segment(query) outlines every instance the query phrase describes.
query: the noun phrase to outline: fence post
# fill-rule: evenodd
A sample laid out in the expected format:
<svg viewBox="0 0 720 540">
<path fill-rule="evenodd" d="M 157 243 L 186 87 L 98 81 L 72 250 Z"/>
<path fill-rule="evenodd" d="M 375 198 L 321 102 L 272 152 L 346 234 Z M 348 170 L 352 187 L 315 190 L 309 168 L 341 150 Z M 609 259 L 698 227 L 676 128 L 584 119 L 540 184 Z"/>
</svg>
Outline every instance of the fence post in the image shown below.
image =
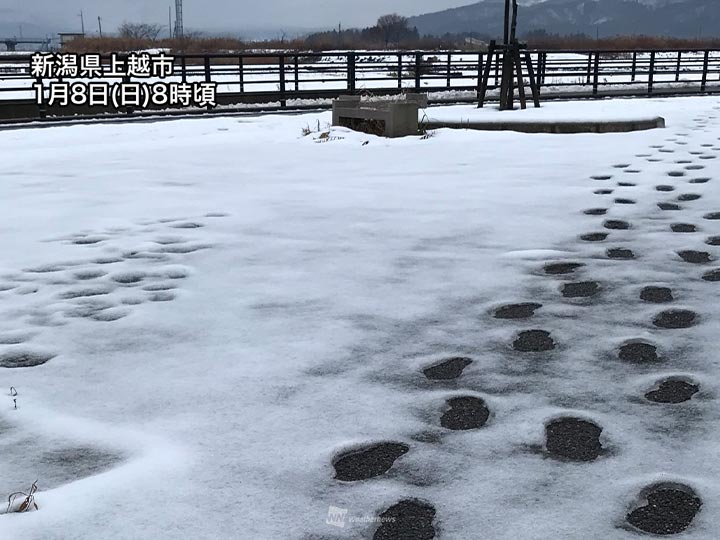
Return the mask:
<svg viewBox="0 0 720 540">
<path fill-rule="evenodd" d="M 204 58 L 204 70 L 205 82 L 211 82 L 210 58 L 207 54 Z"/>
<path fill-rule="evenodd" d="M 398 54 L 398 58 L 397 75 L 398 89 L 402 89 L 402 71 L 403 67 L 402 54 L 400 51 Z"/>
<path fill-rule="evenodd" d="M 41 77 L 37 77 L 35 83 L 36 95 L 40 100 L 38 107 L 38 114 L 40 119 L 46 118 L 47 114 L 45 97 L 45 93 L 43 84 L 43 80 Z"/>
<path fill-rule="evenodd" d="M 498 85 L 500 66 L 500 56 L 501 55 L 497 54 L 495 60 L 495 67 L 494 86 L 497 87 Z"/>
<path fill-rule="evenodd" d="M 635 82 L 636 78 L 637 57 L 637 52 L 633 52 L 632 69 L 631 78 L 631 82 Z"/>
<path fill-rule="evenodd" d="M 588 56 L 587 68 L 586 73 L 587 71 L 587 77 L 586 84 L 590 84 L 592 75 L 591 68 L 592 70 L 592 53 L 589 53 Z"/>
<path fill-rule="evenodd" d="M 240 92 L 244 94 L 244 58 L 241 54 L 239 57 L 238 66 L 239 70 L 239 74 Z"/>
<path fill-rule="evenodd" d="M 481 91 L 482 83 L 484 68 L 484 56 L 481 51 L 478 55 L 478 64 L 477 95 L 479 95 Z"/>
<path fill-rule="evenodd" d="M 299 55 L 295 53 L 294 58 L 294 68 L 295 88 L 295 92 L 299 92 Z"/>
<path fill-rule="evenodd" d="M 131 82 L 131 77 L 128 75 L 124 75 L 122 78 L 122 84 L 130 84 Z M 132 107 L 130 106 L 125 106 L 124 111 L 127 115 L 131 115 L 134 112 Z M 63 78 L 59 78 L 60 82 Z"/>
<path fill-rule="evenodd" d="M 681 60 L 682 51 L 678 51 L 677 57 L 676 68 L 676 72 L 675 81 L 678 82 L 680 78 L 680 74 Z"/>
<path fill-rule="evenodd" d="M 181 58 L 181 71 L 182 83 L 186 83 L 187 81 L 187 71 L 186 58 L 184 54 Z"/>
<path fill-rule="evenodd" d="M 594 65 L 593 70 L 593 96 L 597 96 L 598 92 L 599 72 L 599 67 L 600 53 L 599 51 L 595 53 Z"/>
<path fill-rule="evenodd" d="M 421 85 L 421 73 L 420 73 L 422 61 L 422 53 L 416 51 L 415 56 L 415 90 L 419 92 Z"/>
<path fill-rule="evenodd" d="M 538 100 L 540 95 L 541 89 L 544 81 L 543 78 L 543 62 L 542 58 L 543 54 L 538 52 L 537 55 L 537 60 L 535 72 L 537 90 L 538 92 Z"/>
<path fill-rule="evenodd" d="M 705 92 L 706 88 L 707 81 L 708 75 L 709 51 L 709 50 L 704 51 L 703 70 L 701 86 L 701 92 Z"/>
<path fill-rule="evenodd" d="M 530 82 L 533 99 L 534 104 L 536 108 L 540 107 L 540 103 L 539 82 L 534 71 L 531 58 L 530 53 L 526 50 L 524 54 L 528 75 Z"/>
<path fill-rule="evenodd" d="M 355 53 L 350 53 L 347 57 L 347 87 L 348 91 L 351 95 L 355 93 L 356 87 L 356 57 Z"/>
<path fill-rule="evenodd" d="M 451 53 L 448 53 L 447 56 L 447 88 L 451 88 Z"/>
<path fill-rule="evenodd" d="M 205 82 L 210 83 L 212 78 L 211 75 L 210 61 L 210 57 L 208 54 L 204 59 Z M 206 106 L 207 110 L 211 110 L 212 106 L 209 104 Z"/>
<path fill-rule="evenodd" d="M 279 58 L 279 67 L 280 89 L 280 100 L 281 108 L 285 108 L 287 103 L 286 100 L 286 91 L 285 68 L 285 55 L 281 54 L 278 58 Z"/>
<path fill-rule="evenodd" d="M 547 53 L 545 52 L 543 53 L 542 54 L 542 80 L 541 85 L 544 85 L 546 81 L 546 75 L 547 57 Z"/>
<path fill-rule="evenodd" d="M 655 51 L 650 52 L 650 64 L 648 78 L 648 94 L 652 94 L 653 92 L 654 73 L 655 63 Z"/>
</svg>

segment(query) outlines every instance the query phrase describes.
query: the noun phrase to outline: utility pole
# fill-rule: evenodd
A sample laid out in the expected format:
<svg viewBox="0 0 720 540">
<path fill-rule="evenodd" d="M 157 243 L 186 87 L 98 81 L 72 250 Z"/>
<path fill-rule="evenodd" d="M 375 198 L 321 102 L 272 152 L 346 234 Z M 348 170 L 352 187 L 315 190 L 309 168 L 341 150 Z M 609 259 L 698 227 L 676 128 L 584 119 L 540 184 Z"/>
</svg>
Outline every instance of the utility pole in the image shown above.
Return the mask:
<svg viewBox="0 0 720 540">
<path fill-rule="evenodd" d="M 85 35 L 84 18 L 83 11 L 81 10 L 79 14 L 79 16 L 81 20 L 81 29 L 83 36 Z"/>
<path fill-rule="evenodd" d="M 99 35 L 101 39 L 102 37 L 102 33 L 101 18 L 102 17 L 98 16 L 98 21 Z"/>
<path fill-rule="evenodd" d="M 183 11 L 183 0 L 175 0 L 175 39 L 182 39 L 184 36 Z"/>
<path fill-rule="evenodd" d="M 168 6 L 168 25 L 169 37 L 171 40 L 173 36 L 172 19 L 172 10 L 171 6 Z"/>
</svg>

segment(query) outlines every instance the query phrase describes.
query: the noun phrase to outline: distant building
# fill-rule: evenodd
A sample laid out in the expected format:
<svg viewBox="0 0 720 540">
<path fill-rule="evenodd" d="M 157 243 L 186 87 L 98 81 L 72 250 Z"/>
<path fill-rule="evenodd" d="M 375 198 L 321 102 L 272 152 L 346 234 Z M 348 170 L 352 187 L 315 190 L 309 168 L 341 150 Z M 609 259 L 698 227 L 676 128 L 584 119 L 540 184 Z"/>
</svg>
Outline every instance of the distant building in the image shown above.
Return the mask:
<svg viewBox="0 0 720 540">
<path fill-rule="evenodd" d="M 61 32 L 62 33 L 58 33 L 61 48 L 67 43 L 76 39 L 82 38 L 86 37 L 84 33 Z"/>
<path fill-rule="evenodd" d="M 475 47 L 481 49 L 487 49 L 488 45 L 488 43 L 482 40 L 470 37 L 466 37 L 465 40 L 465 45 Z"/>
</svg>

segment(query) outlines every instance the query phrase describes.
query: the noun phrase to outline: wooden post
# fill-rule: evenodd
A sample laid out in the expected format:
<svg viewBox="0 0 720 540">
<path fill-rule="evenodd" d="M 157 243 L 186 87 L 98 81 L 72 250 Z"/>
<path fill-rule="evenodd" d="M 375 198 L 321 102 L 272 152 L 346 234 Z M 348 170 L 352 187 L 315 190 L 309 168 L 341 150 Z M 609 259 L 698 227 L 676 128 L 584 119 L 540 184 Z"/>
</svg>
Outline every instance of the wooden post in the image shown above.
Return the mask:
<svg viewBox="0 0 720 540">
<path fill-rule="evenodd" d="M 593 72 L 593 96 L 597 96 L 598 92 L 599 74 L 599 63 L 600 53 L 598 50 L 595 54 L 595 58 Z"/>
<path fill-rule="evenodd" d="M 398 81 L 398 89 L 402 89 L 402 70 L 403 68 L 402 53 L 398 53 L 397 77 Z"/>
<path fill-rule="evenodd" d="M 675 81 L 679 83 L 680 75 L 681 61 L 682 51 L 678 51 L 677 55 L 676 72 Z"/>
<path fill-rule="evenodd" d="M 509 63 L 509 73 L 508 78 L 510 83 L 508 90 L 508 105 L 510 111 L 514 109 L 515 96 L 515 92 L 517 85 L 515 63 L 514 54 L 512 50 L 508 50 L 508 55 L 510 56 Z"/>
<path fill-rule="evenodd" d="M 211 82 L 211 76 L 210 59 L 209 55 L 205 56 L 204 63 L 205 78 L 205 82 Z M 211 110 L 212 106 L 209 104 L 206 106 L 207 110 Z"/>
<path fill-rule="evenodd" d="M 415 56 L 415 91 L 419 91 L 421 87 L 421 79 L 422 57 L 422 53 L 416 51 Z"/>
<path fill-rule="evenodd" d="M 240 55 L 238 60 L 239 78 L 240 92 L 244 94 L 244 59 L 242 55 Z"/>
<path fill-rule="evenodd" d="M 705 92 L 707 82 L 708 74 L 709 54 L 709 50 L 704 51 L 703 69 L 701 87 L 701 92 Z"/>
<path fill-rule="evenodd" d="M 347 83 L 348 91 L 351 95 L 355 93 L 356 85 L 356 57 L 355 53 L 349 53 L 347 59 Z"/>
<path fill-rule="evenodd" d="M 517 0 L 512 0 L 510 30 L 509 37 L 509 41 L 504 48 L 504 75 L 507 71 L 506 79 L 507 77 L 506 90 L 507 92 L 505 104 L 501 103 L 501 110 L 513 110 L 514 106 L 514 99 L 515 79 L 517 72 L 515 49 L 518 45 L 516 38 L 517 18 L 517 13 L 518 7 Z M 521 71 L 520 73 L 520 79 L 517 86 L 522 86 Z M 524 99 L 524 87 L 522 90 Z"/>
<path fill-rule="evenodd" d="M 483 70 L 482 53 L 478 62 L 478 107 L 483 107 L 487 92 L 494 54 L 496 55 L 495 64 L 495 82 L 497 87 L 498 74 L 500 61 L 500 54 L 502 50 L 502 72 L 500 80 L 500 111 L 512 110 L 514 106 L 514 90 L 517 83 L 519 101 L 522 109 L 527 107 L 525 83 L 523 76 L 523 57 L 521 57 L 521 46 L 516 38 L 517 28 L 518 0 L 505 0 L 504 41 L 502 46 L 498 47 L 495 41 L 491 41 L 488 51 L 488 56 Z M 539 91 L 530 55 L 523 44 L 525 62 L 527 66 L 531 89 L 535 106 L 539 107 Z M 538 55 L 538 72 L 543 61 L 542 57 Z"/>
<path fill-rule="evenodd" d="M 524 83 L 522 71 L 522 64 L 520 58 L 519 49 L 519 45 L 516 40 L 513 44 L 513 58 L 512 58 L 516 73 L 517 79 L 519 98 L 522 110 L 527 108 Z"/>
<path fill-rule="evenodd" d="M 512 110 L 511 97 L 513 92 L 512 85 L 513 78 L 512 71 L 512 58 L 507 45 L 503 45 L 502 52 L 503 56 L 502 63 L 502 70 L 500 94 L 500 110 Z"/>
<path fill-rule="evenodd" d="M 637 56 L 637 52 L 633 52 L 632 69 L 631 78 L 631 82 L 634 82 L 636 79 Z"/>
<path fill-rule="evenodd" d="M 530 81 L 531 90 L 535 107 L 540 107 L 539 94 L 539 85 L 537 80 L 533 69 L 532 62 L 529 52 L 525 51 L 525 56 L 526 64 Z"/>
<path fill-rule="evenodd" d="M 478 53 L 478 57 L 477 86 L 477 94 L 479 99 L 482 84 L 482 80 L 484 71 L 483 52 Z"/>
<path fill-rule="evenodd" d="M 280 103 L 282 108 L 286 108 L 286 91 L 285 68 L 285 55 L 279 55 L 279 77 Z"/>
<path fill-rule="evenodd" d="M 129 84 L 131 81 L 131 77 L 128 75 L 124 75 L 122 78 L 122 83 L 125 84 Z M 125 106 L 124 111 L 125 113 L 129 115 L 133 113 L 133 109 L 132 106 Z M 62 77 L 58 77 L 58 81 L 62 83 Z"/>
<path fill-rule="evenodd" d="M 648 94 L 652 94 L 653 90 L 654 75 L 655 63 L 655 51 L 650 52 L 650 63 L 648 79 Z"/>
<path fill-rule="evenodd" d="M 447 63 L 446 84 L 447 88 L 451 88 L 451 54 L 453 53 L 448 53 L 447 56 Z"/>
<path fill-rule="evenodd" d="M 39 103 L 39 107 L 38 111 L 40 120 L 46 118 L 47 114 L 45 96 L 42 77 L 37 77 L 33 86 L 34 86 L 37 96 L 41 99 Z"/>
<path fill-rule="evenodd" d="M 590 85 L 591 81 L 591 77 L 592 59 L 592 53 L 588 53 L 588 58 L 586 72 L 586 84 Z"/>
<path fill-rule="evenodd" d="M 517 0 L 512 0 L 512 14 L 511 25 L 510 40 L 510 44 L 516 44 L 517 42 L 516 38 L 517 18 L 518 5 Z"/>
<path fill-rule="evenodd" d="M 483 107 L 489 83 L 490 74 L 493 64 L 493 56 L 495 53 L 496 43 L 493 39 L 489 44 L 488 51 L 488 56 L 487 60 L 485 64 L 484 71 L 480 85 L 479 100 L 478 109 Z"/>
<path fill-rule="evenodd" d="M 510 42 L 509 36 L 510 16 L 510 0 L 505 0 L 504 22 L 503 31 L 503 45 L 508 45 Z"/>
<path fill-rule="evenodd" d="M 299 90 L 299 55 L 295 53 L 294 58 L 294 77 L 295 81 L 294 87 L 295 85 L 295 91 L 298 92 Z"/>
</svg>

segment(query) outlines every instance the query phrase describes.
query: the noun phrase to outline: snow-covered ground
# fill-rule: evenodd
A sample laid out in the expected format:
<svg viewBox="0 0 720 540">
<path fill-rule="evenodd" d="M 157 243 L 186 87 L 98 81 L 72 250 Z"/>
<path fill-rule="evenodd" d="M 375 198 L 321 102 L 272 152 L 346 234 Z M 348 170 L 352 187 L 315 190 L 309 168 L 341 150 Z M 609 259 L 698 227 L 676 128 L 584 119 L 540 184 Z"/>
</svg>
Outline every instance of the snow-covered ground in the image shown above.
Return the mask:
<svg viewBox="0 0 720 540">
<path fill-rule="evenodd" d="M 623 523 L 642 488 L 662 479 L 692 487 L 704 504 L 683 539 L 720 537 L 719 384 L 717 284 L 700 278 L 715 265 L 685 263 L 676 252 L 694 249 L 718 256 L 705 238 L 720 234 L 720 222 L 704 217 L 720 210 L 720 115 L 718 99 L 705 97 L 554 105 L 546 110 L 570 117 L 597 106 L 618 115 L 665 116 L 667 129 L 625 134 L 556 135 L 440 130 L 428 137 L 387 140 L 339 129 L 302 136 L 302 128 L 325 130 L 330 114 L 197 119 L 135 124 L 61 127 L 0 132 L 0 292 L 0 366 L 38 364 L 0 370 L 0 493 L 25 490 L 38 480 L 37 513 L 0 515 L 0 537 L 39 540 L 160 538 L 317 540 L 373 538 L 374 518 L 401 499 L 419 499 L 436 509 L 433 524 L 438 539 L 638 539 Z M 588 463 L 557 459 L 544 444 L 546 422 L 567 415 L 588 419 L 601 427 L 602 454 Z M 335 479 L 334 460 L 345 451 L 391 440 L 407 449 L 384 474 L 358 482 Z M 686 329 L 656 328 L 653 317 L 670 307 L 640 301 L 640 289 L 649 285 L 672 287 L 674 308 L 696 311 L 698 324 Z M 448 398 L 480 397 L 491 412 L 486 426 L 456 432 L 441 425 Z M 643 396 L 668 374 L 688 377 L 701 390 L 685 404 L 652 404 Z M 557 348 L 536 354 L 512 349 L 519 331 L 548 330 Z M 429 381 L 422 370 L 454 355 L 473 360 L 457 379 Z M 639 338 L 657 346 L 660 360 L 646 363 L 618 359 L 620 346 Z M 508 320 L 492 317 L 497 307 L 519 301 L 543 304 L 530 319 Z M 562 284 L 597 281 L 597 294 L 587 298 L 564 298 Z M 571 275 L 547 275 L 545 264 L 568 261 L 585 264 Z M 347 510 L 344 528 L 326 523 L 330 506 Z M 608 248 L 632 249 L 634 260 L 608 258 Z M 695 224 L 698 233 L 671 233 L 674 223 Z M 606 241 L 584 242 L 580 235 L 605 232 Z M 679 211 L 662 211 L 660 202 L 677 203 Z"/>
<path fill-rule="evenodd" d="M 564 122 L 568 121 L 589 122 L 609 122 L 615 120 L 639 120 L 660 117 L 656 99 L 646 102 L 629 99 L 605 99 L 591 102 L 577 101 L 553 101 L 542 103 L 540 108 L 535 108 L 530 99 L 527 110 L 519 111 L 519 104 L 516 103 L 517 110 L 509 114 L 505 111 L 500 111 L 497 105 L 488 105 L 482 108 L 465 105 L 452 105 L 440 107 L 433 107 L 419 111 L 419 119 L 434 122 L 536 122 Z"/>
</svg>

